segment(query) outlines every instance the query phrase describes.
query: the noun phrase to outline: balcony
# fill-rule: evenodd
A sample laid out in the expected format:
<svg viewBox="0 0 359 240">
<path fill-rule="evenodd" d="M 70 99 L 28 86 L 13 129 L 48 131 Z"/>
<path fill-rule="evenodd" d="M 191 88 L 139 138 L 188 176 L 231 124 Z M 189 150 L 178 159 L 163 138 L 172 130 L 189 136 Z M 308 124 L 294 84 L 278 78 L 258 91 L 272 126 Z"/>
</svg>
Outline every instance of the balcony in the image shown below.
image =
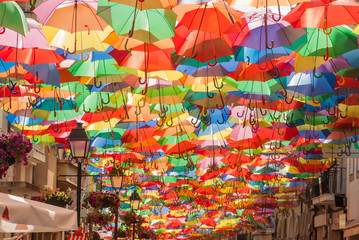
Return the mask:
<svg viewBox="0 0 359 240">
<path fill-rule="evenodd" d="M 323 175 L 316 179 L 314 179 L 311 187 L 306 189 L 306 200 L 312 200 L 313 205 L 334 205 L 337 207 L 346 207 L 345 187 L 346 189 L 346 169 L 336 164 L 327 171 L 322 174 Z"/>
<path fill-rule="evenodd" d="M 59 155 L 62 159 L 57 158 L 57 185 L 62 189 L 68 189 L 66 188 L 76 189 L 77 187 L 77 163 L 73 162 L 70 158 L 65 155 L 63 149 L 59 149 Z M 83 176 L 82 181 L 82 189 L 85 190 L 86 182 L 85 178 Z"/>
</svg>

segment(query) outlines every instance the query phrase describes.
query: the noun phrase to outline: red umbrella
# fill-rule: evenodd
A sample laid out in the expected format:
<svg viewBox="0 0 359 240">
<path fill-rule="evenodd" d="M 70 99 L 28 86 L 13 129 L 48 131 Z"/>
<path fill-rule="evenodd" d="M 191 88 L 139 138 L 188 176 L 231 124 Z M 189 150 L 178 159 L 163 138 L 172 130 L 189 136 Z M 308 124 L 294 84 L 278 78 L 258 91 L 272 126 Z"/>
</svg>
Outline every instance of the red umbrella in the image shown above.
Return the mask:
<svg viewBox="0 0 359 240">
<path fill-rule="evenodd" d="M 282 19 L 290 23 L 297 28 L 307 27 L 314 28 L 321 28 L 325 29 L 336 26 L 342 25 L 357 24 L 359 21 L 359 5 L 355 1 L 347 0 L 342 0 L 336 1 L 329 3 L 328 1 L 315 0 L 311 2 L 304 2 L 296 6 L 296 7 Z"/>
<path fill-rule="evenodd" d="M 61 56 L 50 49 L 26 48 L 28 49 L 19 49 L 12 47 L 8 47 L 6 46 L 0 50 L 0 59 L 1 59 L 6 62 L 11 62 L 22 63 L 32 65 L 38 64 L 53 63 L 60 63 L 64 60 Z"/>
</svg>

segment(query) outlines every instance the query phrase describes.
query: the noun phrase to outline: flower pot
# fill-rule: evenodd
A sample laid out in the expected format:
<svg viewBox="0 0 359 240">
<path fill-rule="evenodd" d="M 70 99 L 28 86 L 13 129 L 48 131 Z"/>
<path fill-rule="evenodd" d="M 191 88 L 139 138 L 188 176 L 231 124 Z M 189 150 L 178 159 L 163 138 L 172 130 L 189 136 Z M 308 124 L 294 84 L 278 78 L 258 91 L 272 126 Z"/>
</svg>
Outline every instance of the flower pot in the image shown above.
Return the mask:
<svg viewBox="0 0 359 240">
<path fill-rule="evenodd" d="M 65 207 L 67 205 L 65 201 L 57 199 L 58 198 L 52 198 L 48 200 L 47 199 L 46 203 L 49 204 L 60 207 Z"/>
</svg>

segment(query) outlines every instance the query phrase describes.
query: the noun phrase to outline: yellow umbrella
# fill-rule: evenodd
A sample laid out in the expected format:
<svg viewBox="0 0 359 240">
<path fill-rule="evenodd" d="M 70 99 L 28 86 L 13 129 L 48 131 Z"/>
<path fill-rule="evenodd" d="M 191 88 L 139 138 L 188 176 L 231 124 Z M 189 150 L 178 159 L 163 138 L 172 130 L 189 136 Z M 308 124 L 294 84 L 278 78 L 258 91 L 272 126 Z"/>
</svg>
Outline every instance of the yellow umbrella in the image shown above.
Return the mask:
<svg viewBox="0 0 359 240">
<path fill-rule="evenodd" d="M 80 31 L 75 33 L 71 33 L 64 30 L 53 27 L 47 26 L 42 26 L 44 32 L 49 45 L 59 48 L 74 50 L 75 35 L 76 33 L 76 53 L 88 52 L 95 51 L 106 51 L 109 45 L 102 42 L 113 30 L 109 25 L 102 31 L 98 30 Z"/>
</svg>

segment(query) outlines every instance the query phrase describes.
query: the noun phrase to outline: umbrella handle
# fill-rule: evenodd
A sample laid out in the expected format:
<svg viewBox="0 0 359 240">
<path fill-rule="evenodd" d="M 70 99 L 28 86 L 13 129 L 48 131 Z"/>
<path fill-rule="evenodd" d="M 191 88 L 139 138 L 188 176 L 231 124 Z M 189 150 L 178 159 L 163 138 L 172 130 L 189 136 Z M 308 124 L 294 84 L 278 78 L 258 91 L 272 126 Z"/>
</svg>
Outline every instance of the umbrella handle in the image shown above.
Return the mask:
<svg viewBox="0 0 359 240">
<path fill-rule="evenodd" d="M 339 114 L 342 119 L 343 117 L 343 119 L 348 117 L 347 112 L 346 112 L 345 116 L 344 114 L 343 116 L 341 111 L 340 114 Z"/>
<path fill-rule="evenodd" d="M 204 122 L 204 123 L 206 126 L 210 126 L 212 121 L 210 115 L 209 117 L 209 121 L 208 122 Z"/>
<path fill-rule="evenodd" d="M 322 121 L 324 126 L 327 124 L 329 124 L 329 116 L 327 116 L 327 121 Z"/>
<path fill-rule="evenodd" d="M 183 101 L 182 103 L 182 112 L 185 113 L 186 111 Z"/>
<path fill-rule="evenodd" d="M 81 60 L 84 62 L 88 60 L 90 56 L 89 53 L 86 58 L 87 59 L 84 59 L 83 52 L 81 54 Z"/>
<path fill-rule="evenodd" d="M 97 83 L 97 77 L 94 77 L 94 85 L 96 88 L 100 88 L 102 86 L 102 82 L 101 80 L 98 86 Z"/>
<path fill-rule="evenodd" d="M 6 29 L 5 27 L 0 27 L 0 35 L 5 33 Z"/>
<path fill-rule="evenodd" d="M 318 101 L 314 100 L 314 90 L 313 88 L 312 95 L 312 102 L 316 104 L 318 104 L 322 101 L 321 100 L 319 97 Z"/>
<path fill-rule="evenodd" d="M 342 81 L 340 82 L 336 82 L 339 83 L 337 84 L 341 86 L 345 84 L 346 81 L 343 75 L 341 74 L 343 73 L 338 72 L 338 74 L 340 77 Z"/>
<path fill-rule="evenodd" d="M 169 125 L 166 121 L 166 125 L 169 127 L 173 126 L 173 118 L 171 116 L 171 120 Z"/>
<path fill-rule="evenodd" d="M 228 113 L 225 107 L 224 109 L 223 109 L 226 115 L 229 116 L 232 114 L 232 111 L 227 108 L 228 109 Z"/>
<path fill-rule="evenodd" d="M 207 117 L 209 113 L 209 111 L 207 110 L 205 110 L 204 106 L 201 113 L 201 114 L 203 117 Z M 207 114 L 205 114 L 206 111 Z"/>
<path fill-rule="evenodd" d="M 70 54 L 75 54 L 77 49 L 77 45 L 75 40 L 74 49 L 73 51 L 68 50 L 70 49 L 68 48 L 67 47 L 67 52 Z"/>
<path fill-rule="evenodd" d="M 35 84 L 37 83 L 34 83 L 34 84 L 34 92 L 36 93 L 40 93 L 41 87 Z"/>
<path fill-rule="evenodd" d="M 324 34 L 328 35 L 331 34 L 332 30 L 332 28 L 327 28 L 327 20 L 325 19 L 323 23 L 323 29 L 322 29 Z"/>
<path fill-rule="evenodd" d="M 281 13 L 281 9 L 279 5 L 279 1 L 277 0 L 277 4 L 279 16 L 278 18 L 273 17 L 275 16 L 273 13 L 272 18 L 275 22 L 276 22 L 280 21 L 282 17 Z"/>
<path fill-rule="evenodd" d="M 35 6 L 35 5 L 37 1 L 38 0 L 30 0 L 30 6 L 33 6 L 31 7 Z"/>
<path fill-rule="evenodd" d="M 142 110 L 141 109 L 138 105 L 138 109 L 136 106 L 136 109 L 134 113 L 137 115 L 140 115 Z M 139 111 L 140 112 L 137 112 L 137 108 Z"/>
<path fill-rule="evenodd" d="M 265 67 L 263 68 L 262 69 L 261 64 L 258 64 L 258 68 L 261 70 L 266 70 L 268 67 L 268 61 L 266 57 L 265 62 Z"/>
<path fill-rule="evenodd" d="M 20 116 L 17 116 L 17 118 L 15 118 L 15 124 L 19 124 L 20 122 Z"/>
<path fill-rule="evenodd" d="M 164 124 L 164 120 L 162 117 L 158 122 L 157 120 L 157 125 L 158 127 L 162 127 Z M 192 118 L 192 120 L 193 120 L 193 119 Z M 161 123 L 160 124 L 160 122 L 161 122 Z"/>
<path fill-rule="evenodd" d="M 127 53 L 128 51 L 128 53 L 132 51 L 132 48 L 128 49 L 127 46 L 129 39 L 129 38 L 128 36 L 125 42 L 124 47 L 126 51 Z"/>
<path fill-rule="evenodd" d="M 225 121 L 223 114 L 221 114 L 222 119 L 221 123 L 220 120 L 219 122 L 217 118 L 217 123 L 222 125 Z"/>
<path fill-rule="evenodd" d="M 213 82 L 216 89 L 218 89 L 218 90 L 223 88 L 223 82 L 222 80 L 220 87 L 218 84 L 217 78 L 215 77 L 213 77 Z"/>
<path fill-rule="evenodd" d="M 323 72 L 322 71 L 318 77 L 316 74 L 316 67 L 314 67 L 313 70 L 313 76 L 316 78 L 321 78 L 323 76 Z"/>
<path fill-rule="evenodd" d="M 315 131 L 314 126 L 312 132 L 312 133 L 315 138 L 318 138 L 319 137 L 319 133 L 316 134 Z"/>
<path fill-rule="evenodd" d="M 263 109 L 264 111 L 264 113 L 262 112 L 262 108 L 259 108 L 260 110 L 261 115 L 264 116 L 267 114 L 267 110 L 265 109 Z"/>
<path fill-rule="evenodd" d="M 214 97 L 214 93 L 209 94 L 211 93 L 209 91 L 208 84 L 206 88 L 207 90 L 207 95 L 209 98 L 213 98 Z M 212 95 L 211 96 L 211 94 L 212 94 Z"/>
<path fill-rule="evenodd" d="M 207 64 L 208 64 L 208 65 L 213 67 L 214 66 L 218 63 L 216 56 L 214 56 L 215 58 L 214 59 L 215 61 L 212 65 L 209 60 Z"/>
<path fill-rule="evenodd" d="M 85 108 L 85 104 L 83 104 L 83 111 L 86 113 L 90 113 L 91 112 L 91 108 L 88 109 L 90 110 L 86 110 Z"/>
<path fill-rule="evenodd" d="M 141 91 L 142 95 L 146 95 L 148 88 L 148 83 L 146 80 L 145 88 Z"/>
<path fill-rule="evenodd" d="M 110 120 L 109 117 L 106 121 L 105 118 L 105 116 L 103 114 L 102 118 L 103 116 L 103 122 L 107 123 L 111 121 Z"/>
<path fill-rule="evenodd" d="M 52 128 L 52 129 L 54 132 L 61 133 L 62 132 L 62 128 L 59 127 L 59 124 L 56 124 L 56 129 L 53 125 Z"/>
<path fill-rule="evenodd" d="M 33 133 L 32 138 L 34 143 L 35 143 L 39 142 L 39 138 L 35 138 L 35 135 Z"/>
</svg>

